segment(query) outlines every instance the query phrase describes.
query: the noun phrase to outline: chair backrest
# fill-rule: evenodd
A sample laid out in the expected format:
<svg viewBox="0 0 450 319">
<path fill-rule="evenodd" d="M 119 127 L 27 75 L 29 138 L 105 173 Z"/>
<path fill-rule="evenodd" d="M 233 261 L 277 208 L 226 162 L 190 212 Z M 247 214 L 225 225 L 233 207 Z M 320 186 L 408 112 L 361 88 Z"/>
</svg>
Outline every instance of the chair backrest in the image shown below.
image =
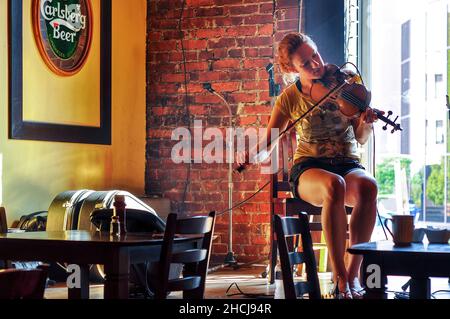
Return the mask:
<svg viewBox="0 0 450 319">
<path fill-rule="evenodd" d="M 278 248 L 280 256 L 280 262 L 282 271 L 283 285 L 286 299 L 297 299 L 297 297 L 303 297 L 304 294 L 308 293 L 310 299 L 321 299 L 320 288 L 312 242 L 309 226 L 308 215 L 300 212 L 299 217 L 285 217 L 275 216 L 275 229 L 277 237 Z M 293 267 L 298 264 L 302 264 L 306 264 L 307 282 L 294 282 Z M 292 245 L 292 238 L 301 239 L 303 251 L 299 253 L 296 248 L 299 244 Z"/>
<path fill-rule="evenodd" d="M 207 271 L 208 268 L 215 222 L 215 212 L 211 212 L 208 216 L 198 216 L 182 219 L 178 219 L 176 214 L 169 214 L 166 225 L 163 244 L 161 250 L 159 270 L 160 269 L 161 282 L 155 293 L 157 299 L 165 299 L 169 291 L 183 291 L 184 298 L 203 298 Z M 176 235 L 191 235 L 203 237 L 202 244 L 200 248 L 177 251 L 173 251 L 173 244 L 176 239 Z M 173 263 L 184 264 L 183 278 L 173 280 L 169 280 L 170 264 Z"/>
<path fill-rule="evenodd" d="M 4 234 L 8 232 L 8 227 L 7 222 L 6 211 L 4 207 L 0 207 L 0 234 Z"/>
<path fill-rule="evenodd" d="M 296 131 L 293 129 L 285 135 L 280 139 L 278 147 L 279 147 L 281 158 L 279 161 L 280 168 L 278 172 L 274 172 L 271 176 L 271 189 L 274 198 L 278 198 L 278 192 L 290 192 L 291 190 L 289 182 L 289 169 L 293 159 L 293 154 L 295 153 L 297 146 L 297 138 Z"/>
<path fill-rule="evenodd" d="M 43 299 L 45 290 L 48 270 L 48 265 L 42 265 L 35 269 L 30 270 L 28 269 L 14 269 L 0 270 L 0 299 Z"/>
</svg>

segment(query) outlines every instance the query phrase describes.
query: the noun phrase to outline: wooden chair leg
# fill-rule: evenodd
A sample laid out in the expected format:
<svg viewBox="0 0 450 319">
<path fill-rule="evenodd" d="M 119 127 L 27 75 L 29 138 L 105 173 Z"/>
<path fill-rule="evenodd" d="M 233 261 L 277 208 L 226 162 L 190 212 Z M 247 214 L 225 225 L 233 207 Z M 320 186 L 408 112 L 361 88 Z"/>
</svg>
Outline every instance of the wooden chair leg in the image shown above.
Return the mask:
<svg viewBox="0 0 450 319">
<path fill-rule="evenodd" d="M 271 244 L 270 259 L 269 279 L 269 283 L 272 284 L 275 282 L 275 269 L 277 262 L 278 253 L 277 248 L 277 241 L 274 237 Z"/>
</svg>

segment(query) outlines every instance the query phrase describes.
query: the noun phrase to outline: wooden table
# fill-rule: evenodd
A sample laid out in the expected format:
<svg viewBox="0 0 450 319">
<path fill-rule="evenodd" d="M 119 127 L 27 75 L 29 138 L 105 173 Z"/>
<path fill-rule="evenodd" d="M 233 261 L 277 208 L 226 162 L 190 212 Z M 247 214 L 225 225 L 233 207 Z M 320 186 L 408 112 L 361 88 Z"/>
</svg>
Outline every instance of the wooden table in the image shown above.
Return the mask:
<svg viewBox="0 0 450 319">
<path fill-rule="evenodd" d="M 349 253 L 363 255 L 363 283 L 367 286 L 367 278 L 371 282 L 373 277 L 368 277 L 374 272 L 369 265 L 378 265 L 381 273 L 381 286 L 376 288 L 367 287 L 367 298 L 387 298 L 386 287 L 388 275 L 399 276 L 410 276 L 410 299 L 430 299 L 430 277 L 450 277 L 450 244 L 432 244 L 414 243 L 406 247 L 397 247 L 390 241 L 381 241 L 379 242 L 365 243 L 355 245 L 348 249 Z"/>
<path fill-rule="evenodd" d="M 102 264 L 106 275 L 104 289 L 104 299 L 127 299 L 129 295 L 129 274 L 130 264 L 141 263 L 146 261 L 153 262 L 159 260 L 162 241 L 162 234 L 143 234 L 129 233 L 119 238 L 97 232 L 93 233 L 85 231 L 63 231 L 59 232 L 37 232 L 0 234 L 0 260 L 28 261 L 63 262 L 80 265 L 81 275 L 81 284 L 79 289 L 69 289 L 69 299 L 76 298 L 89 299 L 89 264 Z M 174 251 L 196 248 L 201 240 L 197 237 L 176 238 L 174 245 Z"/>
</svg>

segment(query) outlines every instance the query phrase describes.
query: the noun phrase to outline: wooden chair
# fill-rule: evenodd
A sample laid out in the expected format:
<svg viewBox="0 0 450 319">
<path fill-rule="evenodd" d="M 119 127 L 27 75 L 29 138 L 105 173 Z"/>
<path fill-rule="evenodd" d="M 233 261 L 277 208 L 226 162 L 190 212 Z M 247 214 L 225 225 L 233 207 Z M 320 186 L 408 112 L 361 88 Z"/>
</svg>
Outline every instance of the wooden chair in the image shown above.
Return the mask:
<svg viewBox="0 0 450 319">
<path fill-rule="evenodd" d="M 208 216 L 200 216 L 184 219 L 177 219 L 177 214 L 169 214 L 167 221 L 161 253 L 159 265 L 159 274 L 161 279 L 155 290 L 155 299 L 166 299 L 169 292 L 176 291 L 183 291 L 183 299 L 204 299 L 205 284 L 208 267 L 215 221 L 215 212 L 211 212 Z M 173 243 L 176 239 L 176 234 L 185 235 L 201 235 L 203 238 L 201 248 L 173 252 Z M 179 263 L 184 265 L 183 278 L 169 279 L 170 264 Z"/>
<path fill-rule="evenodd" d="M 321 295 L 320 288 L 312 242 L 309 226 L 308 215 L 300 212 L 299 217 L 285 217 L 275 216 L 275 230 L 278 241 L 278 247 L 280 255 L 280 262 L 281 266 L 284 291 L 286 299 L 292 299 L 303 298 L 303 294 L 309 293 L 309 299 L 320 299 Z M 294 282 L 293 266 L 304 263 L 306 266 L 307 278 L 306 282 L 302 281 Z M 295 246 L 288 243 L 288 238 L 296 237 L 300 236 L 303 249 L 303 252 L 298 252 Z"/>
<path fill-rule="evenodd" d="M 4 207 L 0 207 L 0 234 L 5 234 L 8 232 L 8 228 L 6 215 L 6 211 Z"/>
<path fill-rule="evenodd" d="M 281 166 L 279 172 L 271 175 L 270 193 L 271 203 L 270 201 L 271 219 L 270 227 L 271 231 L 271 246 L 269 256 L 269 280 L 272 285 L 275 279 L 275 266 L 277 262 L 277 239 L 274 228 L 274 217 L 279 214 L 285 216 L 294 216 L 304 212 L 308 214 L 310 221 L 309 229 L 313 232 L 322 232 L 322 225 L 320 221 L 321 207 L 314 206 L 307 202 L 297 198 L 292 197 L 291 187 L 289 183 L 289 171 L 292 160 L 297 147 L 297 136 L 295 130 L 292 130 L 281 139 L 279 143 L 281 158 L 279 162 Z M 320 243 L 314 243 L 313 247 L 326 252 L 326 246 L 324 243 L 323 236 L 321 236 Z M 353 208 L 346 207 L 347 216 L 351 214 Z M 327 258 L 327 254 L 323 253 L 321 262 L 326 262 Z"/>
<path fill-rule="evenodd" d="M 0 299 L 43 299 L 46 285 L 48 265 L 42 265 L 35 269 L 31 270 L 19 269 L 14 269 L 0 270 Z"/>
</svg>

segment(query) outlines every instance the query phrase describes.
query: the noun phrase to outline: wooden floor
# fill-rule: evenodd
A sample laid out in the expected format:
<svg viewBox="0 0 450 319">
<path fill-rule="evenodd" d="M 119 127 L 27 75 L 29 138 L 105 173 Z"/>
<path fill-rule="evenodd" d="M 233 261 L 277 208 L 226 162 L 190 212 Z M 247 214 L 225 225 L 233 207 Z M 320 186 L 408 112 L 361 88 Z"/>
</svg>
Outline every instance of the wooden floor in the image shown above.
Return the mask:
<svg viewBox="0 0 450 319">
<path fill-rule="evenodd" d="M 206 299 L 239 298 L 284 298 L 282 288 L 275 284 L 269 285 L 266 278 L 262 278 L 261 274 L 265 269 L 262 264 L 256 266 L 248 267 L 235 270 L 228 268 L 224 268 L 208 274 L 206 286 Z M 56 287 L 48 288 L 45 295 L 46 299 L 67 299 L 67 289 L 62 285 L 57 285 Z M 327 298 L 332 298 L 326 295 L 331 289 L 333 285 L 330 279 L 331 273 L 319 273 L 320 282 L 322 294 Z M 388 276 L 388 291 L 401 291 L 401 286 L 408 281 L 409 277 L 394 277 Z M 450 286 L 447 279 L 443 278 L 432 278 L 432 292 L 439 290 L 449 290 Z M 103 285 L 91 285 L 90 294 L 90 299 L 103 299 Z M 450 299 L 450 293 L 439 293 L 435 295 L 436 299 Z M 182 298 L 180 293 L 172 293 L 168 298 Z M 388 298 L 394 298 L 394 294 L 390 292 Z M 227 290 L 233 283 L 238 284 L 232 286 L 227 293 Z M 244 293 L 252 295 L 242 295 L 239 290 Z"/>
</svg>

